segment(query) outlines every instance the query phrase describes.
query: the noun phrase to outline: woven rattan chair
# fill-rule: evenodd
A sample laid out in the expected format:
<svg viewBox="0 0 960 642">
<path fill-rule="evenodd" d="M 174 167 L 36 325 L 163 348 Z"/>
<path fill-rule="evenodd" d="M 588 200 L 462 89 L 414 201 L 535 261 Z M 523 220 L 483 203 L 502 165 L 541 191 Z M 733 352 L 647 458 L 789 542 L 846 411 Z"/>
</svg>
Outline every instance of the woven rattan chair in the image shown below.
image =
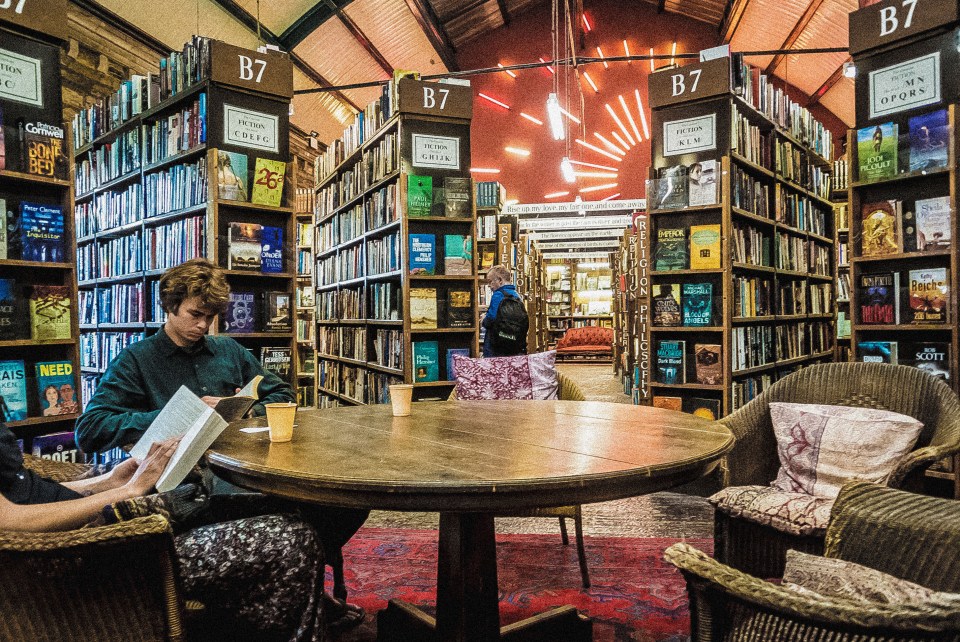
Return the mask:
<svg viewBox="0 0 960 642">
<path fill-rule="evenodd" d="M 586 559 L 583 535 L 582 513 L 580 505 L 559 507 L 533 509 L 525 511 L 505 513 L 500 516 L 507 517 L 557 517 L 559 521 L 562 543 L 568 546 L 569 540 L 566 523 L 567 518 L 573 519 L 579 564 L 583 587 L 590 588 L 589 572 Z M 559 388 L 558 395 L 559 400 L 576 401 L 582 401 L 586 400 L 579 386 L 569 378 L 558 372 L 557 375 Z M 449 400 L 456 400 L 456 388 L 450 393 Z"/>
<path fill-rule="evenodd" d="M 0 531 L 0 613 L 0 640 L 55 640 L 67 642 L 92 640 L 143 641 L 184 639 L 184 605 L 179 593 L 172 533 L 166 520 L 157 514 L 103 527 L 84 528 L 65 532 L 24 533 Z M 59 482 L 75 479 L 87 470 L 86 466 L 39 459 L 24 455 L 25 465 L 48 478 Z"/>
<path fill-rule="evenodd" d="M 664 557 L 684 573 L 690 598 L 691 638 L 694 642 L 738 642 L 775 640 L 779 642 L 842 641 L 866 642 L 960 641 L 960 610 L 926 605 L 922 608 L 865 605 L 845 599 L 814 597 L 796 592 L 721 564 L 686 543 L 668 547 Z M 864 482 L 850 482 L 844 487 L 835 503 L 827 533 L 825 555 L 861 564 L 937 591 L 960 592 L 960 502 L 923 496 Z"/>
<path fill-rule="evenodd" d="M 769 406 L 771 402 L 813 403 L 883 409 L 908 415 L 923 422 L 924 427 L 912 452 L 904 458 L 886 482 L 889 486 L 917 490 L 921 488 L 925 471 L 931 464 L 960 451 L 960 401 L 945 382 L 916 368 L 878 363 L 846 363 L 814 365 L 786 376 L 738 411 L 721 420 L 736 436 L 736 445 L 726 458 L 724 486 L 769 485 L 776 477 L 780 466 Z M 767 578 L 782 576 L 787 548 L 820 555 L 823 551 L 823 536 L 799 536 L 786 533 L 716 510 L 715 515 L 715 554 L 719 561 L 753 575 Z"/>
</svg>

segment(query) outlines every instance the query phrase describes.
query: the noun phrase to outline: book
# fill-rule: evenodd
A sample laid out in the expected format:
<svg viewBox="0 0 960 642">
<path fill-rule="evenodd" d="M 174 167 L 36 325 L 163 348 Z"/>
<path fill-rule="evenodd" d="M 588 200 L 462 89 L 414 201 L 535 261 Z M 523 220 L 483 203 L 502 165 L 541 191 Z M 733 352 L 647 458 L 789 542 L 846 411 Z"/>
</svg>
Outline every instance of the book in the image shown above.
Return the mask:
<svg viewBox="0 0 960 642">
<path fill-rule="evenodd" d="M 951 212 L 949 195 L 924 199 L 919 199 L 915 202 L 916 230 L 916 251 L 926 252 L 949 249 L 952 240 L 951 227 Z"/>
<path fill-rule="evenodd" d="M 257 157 L 255 163 L 255 167 L 251 197 L 251 203 L 277 207 L 281 204 L 286 166 L 286 162 L 266 159 Z"/>
<path fill-rule="evenodd" d="M 289 347 L 275 346 L 266 346 L 261 348 L 260 356 L 261 364 L 266 372 L 271 372 L 287 383 L 292 383 L 292 349 Z"/>
<path fill-rule="evenodd" d="M 13 340 L 29 338 L 29 334 L 22 308 L 22 300 L 15 280 L 11 278 L 0 278 L 0 340 Z"/>
<path fill-rule="evenodd" d="M 949 132 L 948 115 L 946 109 L 919 115 L 909 118 L 908 123 L 910 144 L 909 153 L 909 165 L 910 171 L 928 171 L 946 167 L 948 162 L 948 150 Z"/>
<path fill-rule="evenodd" d="M 901 208 L 900 201 L 894 200 L 886 200 L 863 204 L 862 210 L 861 254 L 865 257 L 886 255 L 899 253 L 903 252 L 903 240 L 900 228 L 900 216 Z"/>
<path fill-rule="evenodd" d="M 431 216 L 440 217 L 444 217 L 446 214 L 446 200 L 445 189 L 442 187 L 433 187 L 432 192 Z"/>
<path fill-rule="evenodd" d="M 716 159 L 712 159 L 692 164 L 688 171 L 688 205 L 692 207 L 697 206 L 706 206 L 716 204 L 718 199 L 717 194 L 717 163 Z"/>
<path fill-rule="evenodd" d="M 899 272 L 894 273 L 874 274 L 862 274 L 859 286 L 860 324 L 899 324 L 900 320 L 899 309 Z"/>
<path fill-rule="evenodd" d="M 723 375 L 722 346 L 718 344 L 695 344 L 695 365 L 696 379 L 698 384 L 714 385 L 722 383 Z"/>
<path fill-rule="evenodd" d="M 681 286 L 679 283 L 657 284 L 658 294 L 652 298 L 653 315 L 653 326 L 680 326 L 682 323 L 682 317 L 680 304 L 681 296 Z"/>
<path fill-rule="evenodd" d="M 672 341 L 662 340 L 658 343 L 656 355 L 656 382 L 666 384 L 682 384 L 686 382 L 685 341 Z"/>
<path fill-rule="evenodd" d="M 69 162 L 66 153 L 64 130 L 60 127 L 41 122 L 26 122 L 23 126 L 23 135 L 22 146 L 24 161 L 24 171 L 29 174 L 64 180 L 68 179 Z"/>
<path fill-rule="evenodd" d="M 35 371 L 41 416 L 51 416 L 73 414 L 80 413 L 80 404 L 76 397 L 77 384 L 72 362 L 68 361 L 45 361 L 35 363 Z"/>
<path fill-rule="evenodd" d="M 446 313 L 447 327 L 455 328 L 460 327 L 472 327 L 474 324 L 474 318 L 472 304 L 472 292 L 468 290 L 449 289 L 447 293 Z"/>
<path fill-rule="evenodd" d="M 720 224 L 711 224 L 709 225 L 694 225 L 690 227 L 690 269 L 719 269 L 721 265 Z"/>
<path fill-rule="evenodd" d="M 162 409 L 130 452 L 131 457 L 140 460 L 146 457 L 152 444 L 178 436 L 182 439 L 156 484 L 157 492 L 166 492 L 178 486 L 205 452 L 231 421 L 238 419 L 246 413 L 256 400 L 253 396 L 240 395 L 224 398 L 214 410 L 185 386 L 181 386 Z"/>
<path fill-rule="evenodd" d="M 683 321 L 683 326 L 712 326 L 712 283 L 683 283 L 681 297 Z"/>
<path fill-rule="evenodd" d="M 485 244 L 479 248 L 480 264 L 480 270 L 486 270 L 490 268 L 494 265 L 495 257 L 495 247 L 491 244 Z"/>
<path fill-rule="evenodd" d="M 413 344 L 413 356 L 414 382 L 431 382 L 439 380 L 439 349 L 437 341 L 415 341 Z"/>
<path fill-rule="evenodd" d="M 255 323 L 254 292 L 230 291 L 226 310 L 223 316 L 224 320 L 224 333 L 251 333 L 255 331 Z"/>
<path fill-rule="evenodd" d="M 857 348 L 861 361 L 866 362 L 871 362 L 886 363 L 896 365 L 898 364 L 898 342 L 894 341 L 867 341 L 857 343 Z"/>
<path fill-rule="evenodd" d="M 20 202 L 20 220 L 19 224 L 21 247 L 21 259 L 27 261 L 54 262 L 61 262 L 65 261 L 64 248 L 64 219 L 61 207 L 27 202 Z"/>
<path fill-rule="evenodd" d="M 899 364 L 915 367 L 946 381 L 950 380 L 950 370 L 951 350 L 949 342 L 911 342 L 905 344 L 899 352 Z"/>
<path fill-rule="evenodd" d="M 22 245 L 21 238 L 19 209 L 14 206 L 12 200 L 4 205 L 5 210 L 5 232 L 7 248 L 6 251 L 6 258 L 11 259 L 16 259 L 22 257 Z M 0 225 L 4 222 L 0 220 Z M 4 213 L 1 209 L 0 214 Z"/>
<path fill-rule="evenodd" d="M 247 201 L 248 197 L 247 181 L 248 173 L 248 159 L 247 154 L 218 150 L 217 155 L 217 176 L 218 198 L 222 200 Z"/>
<path fill-rule="evenodd" d="M 292 330 L 292 316 L 291 312 L 292 304 L 292 298 L 290 292 L 280 291 L 269 291 L 264 293 L 263 298 L 264 308 L 263 306 L 264 318 L 262 331 L 267 332 L 288 332 Z"/>
<path fill-rule="evenodd" d="M 720 399 L 701 398 L 695 397 L 691 399 L 691 413 L 695 416 L 713 421 L 717 420 L 720 415 Z"/>
<path fill-rule="evenodd" d="M 432 234 L 409 234 L 409 273 L 412 275 L 434 275 L 436 272 L 436 236 Z"/>
<path fill-rule="evenodd" d="M 949 318 L 948 307 L 950 299 L 950 288 L 947 267 L 911 270 L 908 274 L 909 288 L 909 306 L 912 313 L 911 323 L 946 323 Z"/>
<path fill-rule="evenodd" d="M 6 222 L 7 212 L 6 199 L 0 197 L 0 259 L 8 259 L 7 227 Z M 0 123 L 0 130 L 2 130 L 2 123 Z M 2 165 L 0 165 L 0 169 L 2 169 Z"/>
<path fill-rule="evenodd" d="M 449 275 L 472 275 L 473 271 L 473 240 L 471 236 L 448 234 L 444 236 L 444 274 Z"/>
<path fill-rule="evenodd" d="M 464 357 L 470 357 L 470 348 L 449 348 L 446 352 L 446 367 L 447 365 L 446 376 L 447 380 L 452 381 L 456 379 L 454 367 L 454 358 L 456 355 L 460 355 Z"/>
<path fill-rule="evenodd" d="M 657 185 L 655 205 L 654 209 L 678 209 L 688 206 L 688 171 L 686 166 L 681 165 L 659 169 L 659 177 Z"/>
<path fill-rule="evenodd" d="M 445 203 L 445 214 L 447 217 L 464 218 L 469 218 L 472 214 L 471 202 L 472 182 L 469 177 L 444 177 L 443 184 Z"/>
<path fill-rule="evenodd" d="M 411 329 L 436 329 L 438 318 L 437 293 L 436 288 L 410 288 L 410 307 Z"/>
<path fill-rule="evenodd" d="M 265 273 L 279 273 L 283 272 L 284 265 L 283 254 L 283 227 L 261 226 L 260 243 L 261 265 L 261 271 Z"/>
<path fill-rule="evenodd" d="M 37 458 L 70 463 L 84 463 L 84 457 L 76 444 L 74 431 L 67 431 L 33 437 L 32 443 L 32 455 Z"/>
<path fill-rule="evenodd" d="M 6 422 L 23 420 L 27 418 L 28 410 L 26 373 L 23 360 L 0 361 L 0 421 Z"/>
<path fill-rule="evenodd" d="M 653 395 L 653 407 L 677 411 L 682 411 L 682 397 L 665 396 Z"/>
<path fill-rule="evenodd" d="M 31 339 L 37 341 L 65 339 L 72 339 L 71 319 L 70 315 L 71 307 L 70 290 L 69 286 L 45 285 L 33 285 L 31 289 L 29 300 L 29 310 L 31 334 Z"/>
<path fill-rule="evenodd" d="M 260 271 L 262 266 L 261 243 L 262 225 L 255 223 L 230 222 L 228 236 L 228 270 Z"/>
<path fill-rule="evenodd" d="M 898 125 L 892 122 L 888 122 L 873 126 L 857 129 L 858 180 L 862 182 L 869 182 L 896 176 L 898 169 Z"/>
<path fill-rule="evenodd" d="M 687 228 L 658 228 L 657 233 L 657 240 L 654 255 L 655 265 L 654 269 L 660 271 L 681 270 L 688 268 Z"/>
<path fill-rule="evenodd" d="M 407 178 L 407 213 L 410 218 L 421 217 L 427 217 L 431 215 L 431 208 L 433 200 L 433 192 L 432 177 L 410 174 Z"/>
</svg>

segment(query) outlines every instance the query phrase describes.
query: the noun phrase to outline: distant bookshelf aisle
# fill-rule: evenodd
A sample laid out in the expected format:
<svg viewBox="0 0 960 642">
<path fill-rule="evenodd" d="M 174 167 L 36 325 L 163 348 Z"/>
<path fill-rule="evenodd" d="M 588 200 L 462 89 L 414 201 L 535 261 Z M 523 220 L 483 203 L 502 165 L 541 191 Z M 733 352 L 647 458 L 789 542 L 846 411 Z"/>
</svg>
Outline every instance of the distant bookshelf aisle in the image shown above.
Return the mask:
<svg viewBox="0 0 960 642">
<path fill-rule="evenodd" d="M 69 131 L 63 126 L 59 53 L 62 42 L 54 36 L 45 36 L 0 18 L 0 39 L 3 43 L 5 71 L 9 79 L 28 74 L 33 82 L 8 82 L 0 94 L 0 215 L 5 220 L 0 237 L 0 419 L 14 432 L 24 451 L 74 461 L 78 458 L 72 440 L 73 423 L 80 410 L 76 273 L 73 263 L 73 190 L 69 175 L 71 159 L 68 145 Z M 8 13 L 3 15 L 13 20 L 24 16 Z"/>
<path fill-rule="evenodd" d="M 552 348 L 568 329 L 589 326 L 613 327 L 613 272 L 608 262 L 597 262 L 589 263 L 552 259 L 547 265 L 547 312 L 549 339 L 549 344 Z"/>
<path fill-rule="evenodd" d="M 731 69 L 732 59 L 722 58 L 650 75 L 653 122 L 653 167 L 647 189 L 651 230 L 652 279 L 649 374 L 654 405 L 719 417 L 733 412 L 782 376 L 807 364 L 834 359 L 834 214 L 829 200 L 832 142 L 829 131 L 747 64 Z M 676 97 L 670 87 L 678 75 L 688 90 Z M 701 80 L 697 83 L 686 82 L 692 72 Z"/>
<path fill-rule="evenodd" d="M 159 303 L 159 278 L 165 270 L 194 257 L 207 257 L 224 269 L 232 290 L 227 309 L 210 333 L 230 335 L 249 348 L 265 367 L 294 384 L 294 286 L 297 256 L 288 249 L 297 231 L 291 207 L 282 204 L 292 200 L 295 166 L 288 169 L 289 147 L 288 105 L 292 92 L 292 66 L 287 55 L 246 51 L 221 42 L 195 36 L 183 49 L 161 60 L 156 73 L 130 76 L 114 94 L 75 115 L 72 140 L 77 150 L 74 177 L 78 190 L 75 207 L 80 329 L 80 361 L 85 399 L 89 398 L 110 361 L 125 347 L 157 331 L 166 319 Z M 259 84 L 247 79 L 238 67 L 239 53 L 264 62 Z"/>
<path fill-rule="evenodd" d="M 299 149 L 293 154 L 294 162 L 298 164 L 296 176 L 296 198 L 294 206 L 296 222 L 295 243 L 296 258 L 295 325 L 296 349 L 294 355 L 295 359 L 296 387 L 299 405 L 303 407 L 317 406 L 316 384 L 316 285 L 314 281 L 315 248 L 314 217 L 316 194 L 314 187 L 314 165 L 318 154 L 311 145 Z M 315 144 L 315 139 L 308 139 Z"/>
<path fill-rule="evenodd" d="M 316 370 L 317 402 L 321 406 L 388 402 L 388 386 L 399 381 L 415 384 L 414 399 L 446 398 L 452 386 L 452 361 L 455 354 L 476 355 L 477 337 L 474 197 L 469 174 L 469 123 L 472 110 L 472 93 L 464 85 L 443 85 L 449 99 L 441 105 L 421 100 L 437 85 L 403 77 L 384 86 L 380 98 L 369 105 L 328 149 L 317 158 L 315 169 L 314 271 L 316 308 Z"/>
</svg>

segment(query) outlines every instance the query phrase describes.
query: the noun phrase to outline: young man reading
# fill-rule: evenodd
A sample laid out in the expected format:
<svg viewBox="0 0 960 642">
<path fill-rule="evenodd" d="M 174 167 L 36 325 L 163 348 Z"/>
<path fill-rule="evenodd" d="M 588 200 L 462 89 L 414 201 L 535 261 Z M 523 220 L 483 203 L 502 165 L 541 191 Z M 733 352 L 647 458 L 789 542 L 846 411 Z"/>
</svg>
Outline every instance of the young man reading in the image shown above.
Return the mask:
<svg viewBox="0 0 960 642">
<path fill-rule="evenodd" d="M 257 375 L 264 376 L 258 388 L 259 400 L 253 407 L 254 414 L 265 415 L 264 403 L 297 401 L 292 387 L 272 373 L 266 372 L 250 352 L 229 336 L 206 336 L 217 316 L 225 311 L 229 298 L 229 287 L 221 270 L 207 259 L 195 258 L 166 271 L 160 279 L 160 303 L 167 316 L 164 326 L 154 335 L 127 347 L 110 363 L 86 409 L 76 422 L 76 441 L 84 452 L 99 452 L 136 443 L 180 386 L 184 385 L 213 408 L 222 397 L 232 396 Z M 339 550 L 359 528 L 367 517 L 368 511 L 305 507 L 302 511 L 318 531 L 329 563 L 339 563 Z M 328 617 L 334 627 L 339 615 L 346 619 L 343 625 L 357 624 L 363 619 L 362 610 L 342 602 L 335 602 Z"/>
</svg>

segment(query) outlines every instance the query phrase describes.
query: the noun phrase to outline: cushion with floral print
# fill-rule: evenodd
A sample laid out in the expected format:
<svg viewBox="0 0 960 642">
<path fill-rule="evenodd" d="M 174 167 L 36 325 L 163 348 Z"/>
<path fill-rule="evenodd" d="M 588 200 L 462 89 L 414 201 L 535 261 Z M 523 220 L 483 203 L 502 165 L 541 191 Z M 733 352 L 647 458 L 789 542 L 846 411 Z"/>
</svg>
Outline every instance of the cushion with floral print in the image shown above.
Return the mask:
<svg viewBox="0 0 960 642">
<path fill-rule="evenodd" d="M 921 422 L 909 416 L 885 410 L 839 406 L 774 402 L 770 406 L 781 466 L 778 476 L 772 485 L 783 491 L 807 493 L 818 497 L 835 498 L 846 481 L 853 479 L 883 482 L 913 447 L 923 426 Z"/>
<path fill-rule="evenodd" d="M 709 501 L 720 511 L 733 517 L 740 518 L 798 536 L 822 536 L 827 528 L 834 499 L 819 498 L 806 493 L 786 492 L 770 486 L 740 486 L 726 488 L 710 497 Z"/>
<path fill-rule="evenodd" d="M 457 382 L 456 395 L 458 399 L 469 400 L 514 399 L 558 399 L 558 384 L 555 366 L 556 350 L 547 352 L 507 357 L 477 358 L 455 355 L 453 364 L 454 374 Z"/>
</svg>

